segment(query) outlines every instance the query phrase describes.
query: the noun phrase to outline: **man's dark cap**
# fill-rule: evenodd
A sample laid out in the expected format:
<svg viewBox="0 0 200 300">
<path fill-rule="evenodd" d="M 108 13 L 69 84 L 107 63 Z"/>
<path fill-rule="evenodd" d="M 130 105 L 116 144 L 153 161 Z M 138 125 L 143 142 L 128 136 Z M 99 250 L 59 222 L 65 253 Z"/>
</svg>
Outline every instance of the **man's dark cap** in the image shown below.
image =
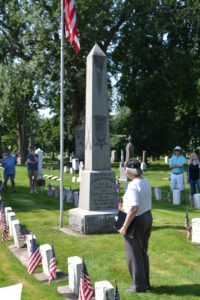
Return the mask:
<svg viewBox="0 0 200 300">
<path fill-rule="evenodd" d="M 138 160 L 134 159 L 132 160 L 130 160 L 126 162 L 125 167 L 127 168 L 136 169 L 140 169 L 141 164 L 140 163 Z"/>
</svg>

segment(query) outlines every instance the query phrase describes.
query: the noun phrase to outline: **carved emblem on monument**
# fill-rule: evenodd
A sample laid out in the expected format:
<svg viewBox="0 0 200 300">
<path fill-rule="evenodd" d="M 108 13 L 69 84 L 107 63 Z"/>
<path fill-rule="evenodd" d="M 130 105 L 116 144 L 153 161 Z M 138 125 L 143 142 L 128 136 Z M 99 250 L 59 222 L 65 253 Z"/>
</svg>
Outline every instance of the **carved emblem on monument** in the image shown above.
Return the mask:
<svg viewBox="0 0 200 300">
<path fill-rule="evenodd" d="M 95 134 L 96 142 L 97 140 L 96 145 L 98 145 L 102 148 L 106 143 L 105 141 L 106 137 L 106 117 L 101 115 L 97 115 L 95 116 L 94 117 Z"/>
</svg>

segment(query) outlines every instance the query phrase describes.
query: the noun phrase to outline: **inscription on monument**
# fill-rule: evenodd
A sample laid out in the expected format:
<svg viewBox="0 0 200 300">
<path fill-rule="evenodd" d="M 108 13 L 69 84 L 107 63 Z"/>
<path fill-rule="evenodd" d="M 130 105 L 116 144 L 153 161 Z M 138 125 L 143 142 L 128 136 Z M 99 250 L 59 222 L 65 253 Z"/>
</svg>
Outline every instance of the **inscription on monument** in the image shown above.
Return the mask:
<svg viewBox="0 0 200 300">
<path fill-rule="evenodd" d="M 116 208 L 117 203 L 116 198 L 116 194 L 115 192 L 111 193 L 116 189 L 112 187 L 115 185 L 113 178 L 111 178 L 110 174 L 96 174 L 96 176 L 95 177 L 91 179 L 91 186 L 93 187 L 91 191 L 91 196 L 93 200 L 93 203 L 91 209 L 96 209 L 94 210 L 103 209 L 107 209 L 112 208 L 110 209 Z"/>
</svg>

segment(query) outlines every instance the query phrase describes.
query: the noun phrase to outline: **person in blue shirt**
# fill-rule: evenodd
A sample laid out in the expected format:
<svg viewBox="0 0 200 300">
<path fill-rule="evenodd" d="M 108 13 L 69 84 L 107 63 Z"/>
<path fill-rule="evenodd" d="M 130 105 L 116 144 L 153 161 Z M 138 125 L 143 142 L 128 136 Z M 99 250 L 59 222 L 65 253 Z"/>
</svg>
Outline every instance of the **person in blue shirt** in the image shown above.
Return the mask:
<svg viewBox="0 0 200 300">
<path fill-rule="evenodd" d="M 7 188 L 7 183 L 10 178 L 12 188 L 12 192 L 16 192 L 15 185 L 15 175 L 16 157 L 15 155 L 11 155 L 11 151 L 9 148 L 6 150 L 6 154 L 3 158 L 2 161 L 2 165 L 4 169 L 4 181 L 2 191 L 5 192 Z"/>
<path fill-rule="evenodd" d="M 27 156 L 27 162 L 28 174 L 29 180 L 30 192 L 31 194 L 36 193 L 37 193 L 37 184 L 38 166 L 38 156 L 39 155 L 35 154 L 35 146 L 31 145 L 29 148 L 29 152 Z"/>
<path fill-rule="evenodd" d="M 182 154 L 182 150 L 180 146 L 176 146 L 173 150 L 174 150 L 174 153 L 170 159 L 169 164 L 170 170 L 171 168 L 171 178 L 170 185 L 171 191 L 176 190 L 174 189 L 179 189 L 181 193 L 181 203 L 183 204 L 185 201 L 185 192 L 184 173 L 184 166 L 186 163 L 186 159 Z"/>
</svg>

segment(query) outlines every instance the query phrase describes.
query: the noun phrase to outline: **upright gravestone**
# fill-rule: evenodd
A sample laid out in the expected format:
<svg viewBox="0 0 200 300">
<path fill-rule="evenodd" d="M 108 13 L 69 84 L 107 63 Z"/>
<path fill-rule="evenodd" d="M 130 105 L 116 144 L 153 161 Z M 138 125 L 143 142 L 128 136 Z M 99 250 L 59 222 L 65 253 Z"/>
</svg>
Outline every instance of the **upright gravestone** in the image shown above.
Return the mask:
<svg viewBox="0 0 200 300">
<path fill-rule="evenodd" d="M 147 171 L 147 164 L 146 163 L 147 159 L 146 155 L 146 152 L 145 149 L 142 153 L 142 159 L 141 168 L 143 171 Z"/>
<path fill-rule="evenodd" d="M 126 161 L 131 160 L 129 159 L 134 158 L 134 147 L 132 143 L 132 138 L 129 134 L 128 141 L 128 142 L 126 146 Z"/>
<path fill-rule="evenodd" d="M 106 56 L 96 43 L 87 58 L 87 71 L 86 94 L 86 108 L 85 141 L 85 167 L 81 175 L 79 202 L 79 207 L 69 211 L 69 225 L 71 229 L 85 234 L 107 232 L 113 232 L 113 223 L 114 215 L 113 215 L 117 208 L 117 196 L 115 182 L 115 173 L 111 170 L 110 155 L 110 144 L 109 121 L 108 103 L 107 94 L 107 79 Z"/>
<path fill-rule="evenodd" d="M 38 175 L 37 179 L 41 180 L 42 178 L 43 180 L 43 152 L 39 147 L 35 152 L 38 156 Z"/>
</svg>

